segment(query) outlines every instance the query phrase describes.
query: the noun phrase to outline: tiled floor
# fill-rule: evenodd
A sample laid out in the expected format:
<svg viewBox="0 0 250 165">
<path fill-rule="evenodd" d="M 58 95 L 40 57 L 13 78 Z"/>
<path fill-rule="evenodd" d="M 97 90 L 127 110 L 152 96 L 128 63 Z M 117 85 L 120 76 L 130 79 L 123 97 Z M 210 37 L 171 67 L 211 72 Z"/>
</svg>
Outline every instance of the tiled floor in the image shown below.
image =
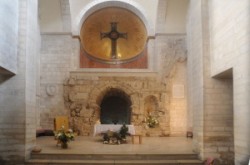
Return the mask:
<svg viewBox="0 0 250 165">
<path fill-rule="evenodd" d="M 61 149 L 61 147 L 56 145 L 56 141 L 53 136 L 49 136 L 45 137 L 37 137 L 37 145 L 42 147 L 42 153 L 56 153 L 61 154 L 59 153 L 70 154 L 186 154 L 193 153 L 192 148 L 192 139 L 188 139 L 184 137 L 143 137 L 143 144 L 132 144 L 131 138 L 129 137 L 126 144 L 115 145 L 109 144 L 102 144 L 102 137 L 89 137 L 79 136 L 75 138 L 75 141 L 70 142 L 68 149 Z"/>
</svg>

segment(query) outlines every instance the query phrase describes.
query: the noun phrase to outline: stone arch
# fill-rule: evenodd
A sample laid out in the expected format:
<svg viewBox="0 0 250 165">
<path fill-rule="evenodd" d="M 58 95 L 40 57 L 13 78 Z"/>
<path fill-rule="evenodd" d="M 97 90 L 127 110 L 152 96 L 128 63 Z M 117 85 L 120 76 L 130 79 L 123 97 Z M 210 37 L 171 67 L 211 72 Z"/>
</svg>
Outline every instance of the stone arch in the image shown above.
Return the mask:
<svg viewBox="0 0 250 165">
<path fill-rule="evenodd" d="M 121 83 L 110 83 L 110 82 L 108 83 L 95 86 L 93 90 L 90 93 L 88 101 L 89 105 L 87 106 L 94 109 L 99 112 L 95 112 L 100 115 L 100 105 L 107 92 L 114 90 L 123 92 L 130 100 L 131 104 L 131 115 L 136 109 L 137 111 L 139 107 L 138 102 L 139 104 L 139 95 L 137 91 L 133 89 L 129 86 L 125 84 Z"/>
<path fill-rule="evenodd" d="M 96 11 L 103 8 L 108 7 L 118 7 L 125 8 L 128 10 L 129 10 L 135 14 L 141 19 L 145 26 L 147 30 L 148 36 L 154 36 L 154 29 L 152 21 L 149 20 L 145 10 L 137 3 L 132 1 L 122 0 L 115 0 L 117 1 L 111 0 L 98 0 L 90 3 L 84 8 L 82 9 L 80 13 L 77 17 L 75 24 L 76 24 L 76 29 L 71 29 L 74 31 L 72 31 L 74 35 L 80 36 L 80 31 L 83 23 L 87 18 L 90 15 Z"/>
<path fill-rule="evenodd" d="M 126 94 L 126 92 L 116 88 L 111 88 L 108 90 L 106 90 L 106 92 L 104 96 L 100 102 L 100 120 L 101 124 L 125 124 L 130 124 L 131 122 L 131 103 L 130 96 Z"/>
</svg>

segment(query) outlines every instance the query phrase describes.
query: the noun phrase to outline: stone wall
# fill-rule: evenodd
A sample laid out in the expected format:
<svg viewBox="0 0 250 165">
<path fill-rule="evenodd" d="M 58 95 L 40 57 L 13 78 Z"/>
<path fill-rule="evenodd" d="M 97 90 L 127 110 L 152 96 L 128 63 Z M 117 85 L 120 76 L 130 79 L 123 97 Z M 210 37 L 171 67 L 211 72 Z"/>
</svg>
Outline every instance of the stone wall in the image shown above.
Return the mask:
<svg viewBox="0 0 250 165">
<path fill-rule="evenodd" d="M 69 0 L 60 0 L 61 8 L 62 24 L 64 33 L 65 32 L 71 32 L 71 16 L 70 11 Z"/>
<path fill-rule="evenodd" d="M 166 11 L 167 7 L 168 1 L 164 0 L 159 0 L 158 3 L 157 15 L 156 30 L 157 33 L 163 33 L 165 32 L 166 24 L 166 15 L 167 9 Z"/>
<path fill-rule="evenodd" d="M 195 145 L 195 149 L 199 152 L 202 159 L 209 157 L 219 158 L 223 164 L 246 164 L 249 158 L 249 149 L 247 147 L 250 141 L 241 137 L 249 137 L 249 131 L 245 126 L 250 124 L 244 117 L 249 115 L 249 96 L 248 92 L 243 92 L 249 88 L 249 54 L 249 37 L 247 37 L 249 26 L 249 3 L 247 0 L 240 3 L 233 1 L 209 1 L 203 0 L 198 4 L 194 1 L 190 1 L 190 11 L 188 17 L 189 22 L 187 28 L 188 35 L 187 39 L 188 45 L 188 77 L 191 77 L 188 81 L 189 85 L 189 110 L 193 110 L 193 118 L 199 120 L 200 125 L 197 125 L 194 119 L 193 126 L 194 135 L 203 134 L 199 140 L 201 145 Z M 201 94 L 201 101 L 198 100 L 201 105 L 197 106 L 197 98 L 194 93 L 194 89 Z M 196 77 L 192 77 L 197 71 L 201 72 L 201 78 Z M 192 68 L 198 65 L 200 66 L 199 70 Z M 226 12 L 220 12 L 226 8 Z M 199 126 L 202 129 L 194 129 Z M 194 27 L 200 27 L 196 30 Z M 201 115 L 197 115 L 199 111 Z M 197 88 L 198 85 L 202 88 Z M 244 76 L 241 76 L 243 72 Z M 193 83 L 200 82 L 197 84 Z"/>
<path fill-rule="evenodd" d="M 44 33 L 41 37 L 40 69 L 39 73 L 41 77 L 38 77 L 39 85 L 38 91 L 39 95 L 39 102 L 38 106 L 39 111 L 37 113 L 38 119 L 39 121 L 37 125 L 38 129 L 40 127 L 50 129 L 54 129 L 54 117 L 62 115 L 68 115 L 64 105 L 63 94 L 63 84 L 65 79 L 69 77 L 69 72 L 78 68 L 79 68 L 80 43 L 78 39 L 72 38 L 71 31 L 71 22 L 69 2 L 68 0 L 59 0 L 60 4 L 59 8 L 61 17 L 56 19 L 61 20 L 62 26 L 62 30 L 58 32 L 53 30 L 48 34 Z M 49 18 L 42 18 L 46 20 Z M 43 15 L 43 12 L 39 13 Z"/>
<path fill-rule="evenodd" d="M 54 120 L 55 116 L 63 115 L 67 115 L 67 112 L 64 106 L 63 93 L 63 84 L 66 78 L 68 78 L 70 70 L 72 70 L 77 67 L 74 61 L 75 57 L 75 51 L 79 50 L 79 43 L 78 39 L 73 39 L 71 35 L 58 34 L 42 35 L 41 40 L 40 75 L 40 105 L 39 109 L 40 119 L 41 120 L 40 125 L 41 127 L 49 129 L 54 129 Z"/>
<path fill-rule="evenodd" d="M 8 2 L 9 6 L 16 8 L 16 4 L 18 6 L 18 10 L 14 10 L 19 17 L 17 22 L 19 27 L 18 32 L 18 45 L 17 68 L 17 74 L 14 76 L 0 76 L 0 96 L 1 94 L 0 103 L 1 106 L 0 111 L 0 150 L 1 154 L 0 159 L 0 164 L 5 164 L 7 162 L 11 164 L 22 164 L 25 159 L 29 158 L 29 154 L 32 148 L 35 144 L 35 134 L 36 94 L 36 61 L 36 56 L 39 55 L 39 47 L 40 41 L 39 28 L 37 18 L 38 5 L 36 0 L 22 0 L 17 2 L 15 1 Z"/>
<path fill-rule="evenodd" d="M 69 0 L 55 0 L 51 1 L 49 0 L 40 0 L 39 3 L 39 19 L 40 23 L 41 33 L 45 34 L 46 33 L 71 33 L 71 18 L 70 11 Z"/>
<path fill-rule="evenodd" d="M 243 64 L 239 63 L 241 58 L 246 59 L 249 54 L 249 31 L 250 22 L 249 19 L 249 8 L 250 2 L 247 0 L 242 0 L 241 3 L 230 0 L 229 1 L 223 0 L 219 2 L 212 0 L 209 4 L 209 15 L 210 27 L 211 49 L 211 60 L 212 68 L 211 66 L 212 75 L 216 75 L 224 71 Z M 221 12 L 222 9 L 227 9 L 227 12 Z M 245 65 L 246 63 L 242 63 Z"/>
<path fill-rule="evenodd" d="M 204 125 L 204 158 L 213 157 L 218 158 L 225 164 L 233 164 L 234 160 L 234 138 L 233 131 L 234 133 L 233 108 L 233 85 L 232 79 L 209 79 L 204 82 L 206 83 L 204 91 L 204 115 L 205 113 L 204 120 L 205 118 Z"/>
<path fill-rule="evenodd" d="M 55 116 L 64 115 L 69 115 L 69 110 L 65 107 L 63 99 L 63 86 L 64 80 L 70 78 L 70 71 L 74 70 L 78 70 L 79 74 L 87 75 L 91 79 L 92 74 L 94 79 L 96 78 L 95 74 L 98 70 L 82 70 L 78 69 L 79 59 L 79 41 L 76 39 L 72 39 L 71 35 L 42 35 L 41 62 L 41 80 L 40 91 L 41 97 L 39 101 L 40 105 L 40 123 L 40 127 L 53 129 L 53 121 Z M 166 88 L 161 92 L 166 92 L 168 89 L 168 93 L 171 94 L 173 83 L 180 83 L 185 85 L 185 61 L 186 57 L 185 40 L 185 36 L 181 35 L 173 35 L 169 36 L 160 36 L 157 40 L 157 47 L 162 51 L 156 51 L 163 60 L 160 60 L 162 65 L 158 65 L 160 71 L 155 76 L 155 80 L 165 84 Z M 183 120 L 181 126 L 174 125 L 175 135 L 184 135 L 186 130 L 186 122 L 185 115 L 186 107 L 185 103 L 186 97 L 179 101 L 175 100 L 176 104 L 172 105 L 172 109 L 178 109 L 179 112 L 171 111 L 176 114 L 171 117 L 172 123 L 178 123 L 179 120 Z M 138 73 L 134 70 L 128 70 L 120 72 L 121 68 L 115 71 L 103 71 L 102 74 L 108 74 L 111 76 L 115 76 L 121 74 L 128 76 L 135 77 L 142 74 L 145 78 L 154 72 L 144 72 Z M 89 127 L 93 125 L 88 125 L 88 132 L 81 133 L 84 135 L 90 135 L 93 127 Z M 174 69 L 180 75 L 176 76 L 170 76 L 170 71 Z M 184 64 L 176 69 L 175 65 L 178 61 Z M 163 134 L 160 130 L 154 135 L 159 135 Z M 95 83 L 103 84 L 98 79 Z M 132 81 L 129 79 L 124 78 L 124 81 Z M 154 91 L 154 86 L 149 89 Z M 173 82 L 172 79 L 176 79 Z M 169 94 L 168 97 L 172 97 Z"/>
<path fill-rule="evenodd" d="M 7 74 L 15 74 L 17 70 L 17 53 L 18 45 L 17 41 L 18 37 L 18 0 L 14 0 L 11 4 L 8 0 L 1 0 L 0 5 L 0 21 L 1 19 L 0 32 L 1 39 L 0 41 L 0 74 L 2 73 L 1 72 Z"/>
<path fill-rule="evenodd" d="M 148 56 L 149 60 L 147 69 L 85 69 L 79 68 L 80 43 L 78 39 L 72 38 L 72 36 L 65 33 L 57 33 L 42 34 L 41 60 L 40 75 L 41 73 L 40 84 L 40 97 L 39 101 L 40 103 L 39 109 L 40 123 L 39 127 L 53 129 L 53 121 L 55 116 L 64 115 L 69 115 L 69 110 L 67 106 L 65 108 L 63 97 L 63 86 L 64 80 L 69 78 L 72 74 L 71 71 L 77 71 L 77 73 L 90 77 L 93 75 L 94 79 L 96 73 L 108 74 L 110 76 L 116 76 L 122 74 L 126 75 L 128 79 L 124 81 L 130 81 L 130 77 L 135 77 L 143 75 L 146 78 L 154 74 L 155 78 L 159 83 L 161 82 L 166 88 L 163 92 L 168 92 L 170 95 L 172 91 L 172 82 L 181 82 L 184 83 L 185 71 L 182 67 L 185 67 L 186 53 L 186 40 L 185 35 L 175 34 L 168 35 L 166 34 L 159 34 L 154 38 L 150 38 L 148 42 Z M 178 113 L 172 116 L 172 124 L 177 123 L 177 121 L 182 120 L 183 122 L 182 126 L 178 128 L 174 128 L 175 135 L 183 135 L 186 130 L 186 123 L 184 120 L 186 110 L 184 100 L 175 104 L 177 106 L 172 105 L 172 109 L 178 109 Z M 68 2 L 65 0 L 61 1 L 61 11 L 64 24 L 69 25 L 68 12 Z M 175 70 L 179 74 L 178 78 L 170 75 L 171 70 Z M 82 134 L 87 135 L 91 134 L 92 127 L 86 132 L 82 131 Z M 183 66 L 179 67 L 174 68 L 177 62 L 183 63 Z M 149 134 L 161 135 L 162 131 L 157 131 Z M 171 110 L 169 106 L 167 110 Z M 182 105 L 178 107 L 179 103 Z M 180 118 L 181 115 L 184 118 Z M 167 105 L 170 106 L 169 102 Z M 153 88 L 149 90 L 154 90 Z"/>
<path fill-rule="evenodd" d="M 203 53 L 203 63 L 204 71 L 203 73 L 204 77 L 203 81 L 204 81 L 204 127 L 204 158 L 212 157 L 221 159 L 222 164 L 234 164 L 234 146 L 233 137 L 234 139 L 233 130 L 233 99 L 232 79 L 211 78 L 211 65 L 210 42 L 209 13 L 208 1 L 203 1 L 201 6 L 202 12 L 202 19 Z"/>
<path fill-rule="evenodd" d="M 187 70 L 188 76 L 187 74 L 188 80 L 188 111 L 190 118 L 187 119 L 193 122 L 188 126 L 192 128 L 194 135 L 193 142 L 194 146 L 194 150 L 199 153 L 201 158 L 203 158 L 203 137 L 204 127 L 203 123 L 204 119 L 203 106 L 204 102 L 203 95 L 203 60 L 202 56 L 203 52 L 202 29 L 201 3 L 202 1 L 191 0 L 189 5 L 189 11 L 187 21 L 187 43 L 188 55 L 187 66 L 188 72 Z"/>
<path fill-rule="evenodd" d="M 183 2 L 181 7 L 186 8 L 182 12 L 175 10 L 170 9 L 177 9 L 172 5 L 176 5 L 181 1 L 175 1 L 159 0 L 158 5 L 157 19 L 156 30 L 156 47 L 155 52 L 159 58 L 157 63 L 159 76 L 162 82 L 166 83 L 169 102 L 170 136 L 184 136 L 188 128 L 187 121 L 188 114 L 187 111 L 187 98 L 186 94 L 187 86 L 187 76 L 186 67 L 187 51 L 186 36 L 185 31 L 178 31 L 181 29 L 180 25 L 177 29 L 173 29 L 174 25 L 170 25 L 168 21 L 173 19 L 171 16 L 178 14 L 180 16 L 175 20 L 178 25 L 187 23 L 179 18 L 183 17 L 184 18 L 186 14 L 185 12 L 187 7 L 186 4 L 187 1 Z M 173 31 L 168 31 L 169 27 L 171 27 Z"/>
<path fill-rule="evenodd" d="M 213 76 L 217 76 L 226 71 L 232 72 L 231 77 L 233 80 L 233 110 L 234 140 L 235 164 L 238 165 L 248 164 L 250 153 L 250 139 L 249 141 L 250 131 L 249 127 L 250 123 L 249 121 L 250 111 L 250 92 L 245 91 L 249 91 L 250 83 L 250 55 L 250 17 L 250 2 L 247 0 L 243 0 L 240 2 L 232 0 L 221 0 L 219 1 L 213 0 L 209 2 L 210 29 L 211 51 L 211 71 Z M 224 149 L 228 151 L 228 147 Z"/>
<path fill-rule="evenodd" d="M 70 78 L 67 82 L 66 80 L 64 97 L 66 106 L 71 119 L 71 127 L 79 131 L 81 135 L 92 135 L 94 126 L 99 119 L 100 121 L 100 107 L 103 97 L 112 89 L 116 89 L 125 92 L 130 98 L 132 103 L 131 108 L 132 114 L 131 119 L 131 123 L 136 126 L 136 131 L 141 133 L 147 136 L 167 136 L 170 134 L 169 127 L 169 108 L 167 103 L 169 102 L 169 97 L 166 91 L 166 85 L 163 84 L 157 81 L 156 77 L 152 77 L 126 76 L 121 77 L 114 74 L 110 76 L 102 76 L 95 73 L 89 76 L 87 74 L 74 72 L 70 74 Z M 159 125 L 154 128 L 148 128 L 144 122 L 145 118 L 150 114 L 151 114 L 159 120 Z M 151 106 L 146 104 L 149 97 L 155 99 L 157 106 L 153 108 Z"/>
<path fill-rule="evenodd" d="M 186 77 L 186 61 L 187 57 L 186 44 L 186 35 L 174 34 L 170 35 L 166 34 L 159 34 L 156 38 L 156 44 L 157 50 L 156 52 L 160 60 L 159 64 L 158 62 L 159 71 L 158 73 L 161 81 L 165 83 L 167 87 L 168 95 L 170 98 L 170 108 L 169 106 L 170 114 L 170 127 L 171 131 L 170 136 L 182 136 L 186 133 L 187 129 L 187 110 L 186 99 L 187 101 L 186 92 L 187 82 Z M 183 96 L 175 96 L 178 89 L 181 95 L 181 92 Z"/>
<path fill-rule="evenodd" d="M 159 59 L 158 66 L 158 73 L 162 81 L 168 81 L 167 79 L 171 72 L 177 62 L 185 62 L 187 58 L 186 38 L 186 36 L 185 35 L 175 34 L 170 35 L 164 34 L 166 35 L 160 35 L 160 34 L 156 36 L 156 49 L 157 47 L 156 55 L 157 53 Z"/>
<path fill-rule="evenodd" d="M 40 66 L 39 65 L 38 60 L 40 56 L 40 46 L 41 42 L 39 25 L 37 16 L 38 14 L 38 1 L 36 0 L 27 0 L 26 4 L 21 4 L 27 7 L 26 10 L 26 17 L 27 17 L 26 21 L 27 27 L 24 29 L 20 30 L 22 34 L 26 41 L 25 48 L 26 52 L 25 50 L 26 56 L 25 54 L 26 66 L 25 71 L 26 75 L 25 90 L 25 99 L 26 103 L 25 120 L 25 158 L 28 159 L 30 155 L 30 153 L 32 149 L 36 143 L 36 130 L 37 102 L 36 104 L 37 96 L 37 76 L 40 76 L 37 71 Z M 18 53 L 23 53 L 20 49 Z M 23 11 L 22 8 L 21 11 Z"/>
<path fill-rule="evenodd" d="M 172 92 L 169 94 L 170 100 L 170 109 L 169 107 L 170 113 L 170 131 L 171 136 L 186 136 L 186 132 L 191 128 L 188 128 L 187 121 L 188 117 L 187 110 L 187 83 L 186 78 L 187 80 L 186 69 L 187 69 L 186 65 L 186 61 L 181 61 L 183 62 L 177 62 L 171 72 L 169 80 L 170 81 L 168 87 L 170 89 L 166 90 Z"/>
</svg>

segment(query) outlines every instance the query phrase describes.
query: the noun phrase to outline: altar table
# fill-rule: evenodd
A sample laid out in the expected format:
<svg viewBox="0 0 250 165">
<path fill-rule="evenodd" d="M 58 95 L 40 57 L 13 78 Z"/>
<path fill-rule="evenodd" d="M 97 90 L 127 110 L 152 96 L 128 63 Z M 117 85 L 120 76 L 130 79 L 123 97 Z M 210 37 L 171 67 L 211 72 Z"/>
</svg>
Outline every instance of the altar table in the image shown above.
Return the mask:
<svg viewBox="0 0 250 165">
<path fill-rule="evenodd" d="M 121 128 L 124 125 L 120 124 L 115 124 L 117 125 L 109 124 L 96 124 L 94 127 L 94 131 L 93 135 L 95 136 L 102 133 L 106 133 L 108 130 L 116 132 L 119 132 Z M 126 125 L 128 128 L 128 133 L 132 135 L 136 134 L 135 133 L 135 130 L 134 125 Z"/>
</svg>

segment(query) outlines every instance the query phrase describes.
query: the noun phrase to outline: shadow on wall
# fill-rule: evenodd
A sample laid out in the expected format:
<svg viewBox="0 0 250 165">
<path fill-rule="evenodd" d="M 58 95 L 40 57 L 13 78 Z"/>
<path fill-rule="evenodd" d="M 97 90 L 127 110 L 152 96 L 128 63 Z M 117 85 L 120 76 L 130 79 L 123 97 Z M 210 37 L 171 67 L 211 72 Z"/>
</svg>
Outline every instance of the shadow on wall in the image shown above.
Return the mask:
<svg viewBox="0 0 250 165">
<path fill-rule="evenodd" d="M 3 74 L 2 76 L 0 71 L 0 85 L 4 82 L 8 80 L 9 79 L 15 75 L 11 75 Z"/>
<path fill-rule="evenodd" d="M 16 75 L 14 73 L 8 70 L 7 70 L 4 68 L 0 66 L 0 78 L 1 80 L 3 75 L 4 77 L 7 76 L 11 76 Z"/>
</svg>

